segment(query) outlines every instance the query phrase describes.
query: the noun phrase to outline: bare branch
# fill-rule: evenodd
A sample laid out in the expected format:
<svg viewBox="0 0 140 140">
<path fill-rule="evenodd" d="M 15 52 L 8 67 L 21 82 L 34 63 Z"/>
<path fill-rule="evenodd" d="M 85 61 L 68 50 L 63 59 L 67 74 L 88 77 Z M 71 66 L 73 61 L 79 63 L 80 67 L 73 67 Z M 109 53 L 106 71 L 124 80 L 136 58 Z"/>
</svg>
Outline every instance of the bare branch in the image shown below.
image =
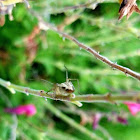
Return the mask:
<svg viewBox="0 0 140 140">
<path fill-rule="evenodd" d="M 114 69 L 116 69 L 123 72 L 125 74 L 132 76 L 132 77 L 137 79 L 140 80 L 140 74 L 130 69 L 117 64 L 115 61 L 115 63 L 111 61 L 107 58 L 101 55 L 93 49 L 90 47 L 78 41 L 77 39 L 70 35 L 63 32 L 62 32 L 52 25 L 48 23 L 45 22 L 38 14 L 31 10 L 29 11 L 38 19 L 40 27 L 40 29 L 47 31 L 49 29 L 50 29 L 61 35 L 63 37 L 68 39 L 69 40 L 70 40 L 76 44 L 81 48 L 92 54 L 94 56 L 101 61 L 110 66 Z"/>
<path fill-rule="evenodd" d="M 13 93 L 15 93 L 15 91 L 18 91 L 26 94 L 27 95 L 31 94 L 29 95 L 39 96 L 44 98 L 47 99 L 47 98 L 55 100 L 65 101 L 74 103 L 76 101 L 83 102 L 94 103 L 92 102 L 109 103 L 120 103 L 125 101 L 129 101 L 138 102 L 140 101 L 140 93 L 136 94 L 128 94 L 122 95 L 124 94 L 113 95 L 109 94 L 103 95 L 94 95 L 96 94 L 80 95 L 74 97 L 74 98 L 70 96 L 58 95 L 54 94 L 56 93 L 51 92 L 47 93 L 49 92 L 42 90 L 37 90 L 26 87 L 20 86 L 13 84 L 8 81 L 6 81 L 0 78 L 0 85 L 1 85 L 9 90 Z"/>
</svg>

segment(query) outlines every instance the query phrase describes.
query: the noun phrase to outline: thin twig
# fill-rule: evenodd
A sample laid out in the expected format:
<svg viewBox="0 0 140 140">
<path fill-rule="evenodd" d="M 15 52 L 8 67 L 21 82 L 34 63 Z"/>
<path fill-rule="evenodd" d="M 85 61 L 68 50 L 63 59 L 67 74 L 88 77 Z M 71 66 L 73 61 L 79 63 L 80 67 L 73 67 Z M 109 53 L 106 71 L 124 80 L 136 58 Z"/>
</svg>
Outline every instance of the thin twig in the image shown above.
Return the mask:
<svg viewBox="0 0 140 140">
<path fill-rule="evenodd" d="M 46 105 L 47 109 L 48 109 L 52 112 L 58 117 L 60 118 L 67 123 L 78 130 L 85 134 L 91 138 L 95 140 L 102 140 L 102 138 L 101 138 L 94 133 L 90 131 L 81 125 L 80 125 L 77 123 L 72 119 L 64 114 L 59 110 L 53 106 L 53 105 L 48 102 L 47 103 Z"/>
<path fill-rule="evenodd" d="M 52 7 L 47 7 L 47 12 L 50 14 L 56 14 L 68 12 L 68 11 L 73 10 L 81 9 L 90 8 L 94 10 L 98 4 L 103 3 L 108 3 L 106 2 L 113 3 L 117 2 L 117 0 L 91 0 L 88 2 L 82 3 L 70 6 L 63 7 L 61 8 L 54 7 L 50 6 Z M 40 7 L 42 8 L 46 7 L 46 3 L 47 2 L 43 3 Z M 40 5 L 38 4 L 37 4 L 38 6 Z"/>
<path fill-rule="evenodd" d="M 117 64 L 115 61 L 115 63 L 111 61 L 107 58 L 103 56 L 97 52 L 93 49 L 86 45 L 78 41 L 77 39 L 70 35 L 60 31 L 55 27 L 54 26 L 50 24 L 45 22 L 37 13 L 31 10 L 29 11 L 38 19 L 39 23 L 41 29 L 47 31 L 49 29 L 50 29 L 61 35 L 64 38 L 68 38 L 66 39 L 70 40 L 76 44 L 81 48 L 85 50 L 90 53 L 98 59 L 104 63 L 108 65 L 114 69 L 116 69 L 123 72 L 124 74 L 132 76 L 132 77 L 137 79 L 140 80 L 140 74 L 130 69 Z"/>
<path fill-rule="evenodd" d="M 90 18 L 84 15 L 80 15 L 80 18 L 83 20 L 87 20 L 92 26 L 96 25 L 103 28 L 104 27 L 108 27 L 113 29 L 114 30 L 121 32 L 129 33 L 133 35 L 138 38 L 140 35 L 140 30 L 133 27 L 132 25 L 134 25 L 134 23 L 138 22 L 139 17 L 138 19 L 137 17 L 132 19 L 131 21 L 131 25 L 129 21 L 129 25 L 128 22 L 124 22 L 127 23 L 122 25 L 121 23 L 120 26 L 118 20 L 114 19 L 106 21 L 104 18 Z"/>
<path fill-rule="evenodd" d="M 66 12 L 70 10 L 74 10 L 82 8 L 86 8 L 91 5 L 95 3 L 99 3 L 97 1 L 99 0 L 96 0 L 92 2 L 88 2 L 86 3 L 73 6 L 64 7 L 64 8 L 54 11 L 51 12 L 51 14 L 55 14 L 62 13 Z M 105 0 L 101 0 L 103 1 Z"/>
<path fill-rule="evenodd" d="M 103 127 L 99 125 L 98 127 L 98 131 L 99 130 L 103 133 L 105 137 L 107 137 L 108 140 L 113 140 L 113 139 L 107 130 Z"/>
</svg>

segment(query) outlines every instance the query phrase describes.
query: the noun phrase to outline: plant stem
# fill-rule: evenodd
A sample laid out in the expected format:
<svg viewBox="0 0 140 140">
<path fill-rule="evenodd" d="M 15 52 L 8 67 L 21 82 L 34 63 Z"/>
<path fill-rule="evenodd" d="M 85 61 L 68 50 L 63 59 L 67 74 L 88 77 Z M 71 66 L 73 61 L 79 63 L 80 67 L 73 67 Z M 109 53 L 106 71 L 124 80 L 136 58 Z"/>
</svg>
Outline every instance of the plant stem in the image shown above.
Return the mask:
<svg viewBox="0 0 140 140">
<path fill-rule="evenodd" d="M 128 68 L 124 67 L 120 65 L 115 62 L 115 63 L 111 61 L 107 58 L 104 56 L 103 56 L 90 47 L 78 41 L 77 39 L 70 35 L 66 33 L 62 32 L 59 30 L 54 26 L 50 24 L 45 22 L 42 18 L 42 17 L 37 14 L 37 13 L 32 10 L 29 11 L 37 18 L 39 22 L 39 26 L 41 30 L 47 31 L 48 29 L 52 30 L 60 35 L 64 38 L 68 38 L 67 39 L 72 41 L 73 42 L 79 46 L 77 47 L 79 47 L 85 50 L 90 53 L 95 57 L 104 63 L 108 65 L 114 69 L 116 69 L 124 73 L 124 74 L 132 76 L 132 77 L 137 79 L 140 80 L 140 74 Z"/>
<path fill-rule="evenodd" d="M 13 84 L 8 81 L 6 81 L 0 78 L 0 85 L 1 85 L 6 88 L 10 90 L 11 92 L 15 93 L 15 91 L 18 91 L 26 94 L 27 95 L 32 94 L 30 95 L 39 96 L 45 98 L 47 98 L 55 100 L 65 101 L 72 102 L 74 101 L 87 102 L 91 103 L 95 102 L 106 103 L 118 103 L 126 101 L 139 102 L 140 100 L 140 93 L 136 94 L 128 94 L 122 95 L 124 94 L 111 95 L 113 94 L 97 95 L 92 94 L 84 95 L 79 95 L 75 96 L 75 98 L 69 96 L 59 95 L 55 95 L 55 93 L 51 92 L 47 93 L 46 91 L 42 90 L 37 90 L 26 87 L 20 86 Z"/>
<path fill-rule="evenodd" d="M 60 118 L 73 127 L 80 131 L 88 136 L 93 139 L 99 140 L 103 140 L 101 138 L 97 136 L 92 132 L 91 132 L 87 129 L 80 125 L 70 118 L 64 114 L 48 102 L 46 102 L 46 107 L 58 117 Z M 20 86 L 13 84 L 11 84 L 11 83 L 0 78 L 0 85 L 1 85 L 10 90 L 11 91 L 18 91 L 24 93 L 28 95 L 29 94 L 42 97 L 46 98 L 50 98 L 51 97 L 47 94 L 46 93 L 45 91 L 41 90 L 36 90 L 26 87 Z M 58 98 L 57 100 L 59 100 Z M 53 93 L 52 94 L 53 96 Z"/>
<path fill-rule="evenodd" d="M 80 125 L 77 123 L 72 119 L 64 114 L 56 108 L 51 104 L 48 102 L 46 104 L 47 109 L 48 109 L 58 117 L 60 118 L 67 123 L 78 130 L 85 134 L 91 138 L 95 140 L 102 140 L 102 138 L 101 138 L 93 133 L 93 132 L 90 131 L 81 125 Z"/>
</svg>

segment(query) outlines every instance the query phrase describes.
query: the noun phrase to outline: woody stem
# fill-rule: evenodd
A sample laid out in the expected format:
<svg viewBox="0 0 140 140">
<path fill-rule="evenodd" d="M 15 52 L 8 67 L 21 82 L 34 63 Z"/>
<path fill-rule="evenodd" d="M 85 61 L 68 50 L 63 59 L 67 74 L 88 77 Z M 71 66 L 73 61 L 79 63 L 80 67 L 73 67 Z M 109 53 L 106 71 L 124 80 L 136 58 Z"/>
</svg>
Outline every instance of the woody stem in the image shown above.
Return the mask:
<svg viewBox="0 0 140 140">
<path fill-rule="evenodd" d="M 79 46 L 77 47 L 79 47 L 85 50 L 91 54 L 96 58 L 103 62 L 104 63 L 108 65 L 114 69 L 116 69 L 124 73 L 125 74 L 132 76 L 132 77 L 137 79 L 140 80 L 140 74 L 128 68 L 122 66 L 118 64 L 113 62 L 104 56 L 100 54 L 96 51 L 90 47 L 78 41 L 77 39 L 70 35 L 59 30 L 54 26 L 50 24 L 45 22 L 37 13 L 32 10 L 29 11 L 38 19 L 39 23 L 40 30 L 41 29 L 47 31 L 48 29 L 52 30 L 60 35 L 65 38 L 72 41 L 73 42 Z"/>
<path fill-rule="evenodd" d="M 24 93 L 28 95 L 31 94 L 29 95 L 39 96 L 45 98 L 47 98 L 55 100 L 66 101 L 70 102 L 74 101 L 87 102 L 91 103 L 95 102 L 106 103 L 115 103 L 127 101 L 139 102 L 140 100 L 140 93 L 138 94 L 128 94 L 122 95 L 124 94 L 111 95 L 113 94 L 97 95 L 91 94 L 85 95 L 81 95 L 75 96 L 75 98 L 70 97 L 72 96 L 55 95 L 55 94 L 51 92 L 47 93 L 46 91 L 42 90 L 37 90 L 26 87 L 16 85 L 4 80 L 0 78 L 0 85 L 10 90 L 11 92 L 16 91 Z"/>
</svg>

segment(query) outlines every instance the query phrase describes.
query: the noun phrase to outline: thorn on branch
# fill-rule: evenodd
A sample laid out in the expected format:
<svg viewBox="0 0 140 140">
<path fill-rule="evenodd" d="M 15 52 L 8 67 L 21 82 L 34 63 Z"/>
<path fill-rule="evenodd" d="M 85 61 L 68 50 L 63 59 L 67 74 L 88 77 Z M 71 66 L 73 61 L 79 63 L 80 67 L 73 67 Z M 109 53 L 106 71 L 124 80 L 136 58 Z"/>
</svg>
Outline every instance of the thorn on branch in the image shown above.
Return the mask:
<svg viewBox="0 0 140 140">
<path fill-rule="evenodd" d="M 109 93 L 105 95 L 105 100 L 110 102 L 111 103 L 115 104 L 117 103 L 110 98 L 113 96 Z"/>
<path fill-rule="evenodd" d="M 124 72 L 127 77 L 128 75 L 128 73 L 126 69 Z"/>
</svg>

